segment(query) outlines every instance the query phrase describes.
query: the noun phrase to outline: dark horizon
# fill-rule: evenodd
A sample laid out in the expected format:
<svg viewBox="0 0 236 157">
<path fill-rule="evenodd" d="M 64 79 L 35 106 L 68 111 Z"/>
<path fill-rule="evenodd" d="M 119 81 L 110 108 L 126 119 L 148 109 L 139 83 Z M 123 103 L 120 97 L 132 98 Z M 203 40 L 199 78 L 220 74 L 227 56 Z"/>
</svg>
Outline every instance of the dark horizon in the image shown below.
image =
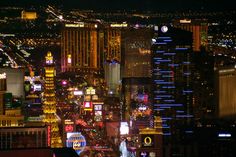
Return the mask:
<svg viewBox="0 0 236 157">
<path fill-rule="evenodd" d="M 93 10 L 104 11 L 121 10 L 132 11 L 130 10 L 147 11 L 186 11 L 190 10 L 199 11 L 220 11 L 235 10 L 235 2 L 232 0 L 225 1 L 221 0 L 217 1 L 213 0 L 72 0 L 68 1 L 62 0 L 37 0 L 33 1 L 27 0 L 1 0 L 1 6 L 14 6 L 29 7 L 34 6 L 45 5 L 49 4 L 58 6 L 64 9 L 76 9 Z"/>
</svg>

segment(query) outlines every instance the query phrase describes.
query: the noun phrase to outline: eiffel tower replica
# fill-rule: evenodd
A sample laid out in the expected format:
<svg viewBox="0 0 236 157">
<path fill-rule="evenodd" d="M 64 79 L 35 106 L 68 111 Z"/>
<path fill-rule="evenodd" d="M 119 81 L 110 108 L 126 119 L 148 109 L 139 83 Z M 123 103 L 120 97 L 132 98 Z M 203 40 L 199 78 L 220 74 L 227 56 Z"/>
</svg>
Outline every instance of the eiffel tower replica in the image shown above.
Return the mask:
<svg viewBox="0 0 236 157">
<path fill-rule="evenodd" d="M 46 60 L 46 64 L 44 68 L 45 72 L 45 78 L 44 76 L 45 82 L 43 98 L 43 108 L 44 118 L 43 120 L 47 126 L 48 125 L 51 129 L 50 134 L 50 142 L 47 144 L 49 145 L 53 148 L 59 148 L 63 146 L 59 130 L 58 123 L 58 119 L 56 113 L 56 100 L 54 83 L 55 69 L 53 59 L 51 52 L 48 52 L 45 58 Z"/>
</svg>

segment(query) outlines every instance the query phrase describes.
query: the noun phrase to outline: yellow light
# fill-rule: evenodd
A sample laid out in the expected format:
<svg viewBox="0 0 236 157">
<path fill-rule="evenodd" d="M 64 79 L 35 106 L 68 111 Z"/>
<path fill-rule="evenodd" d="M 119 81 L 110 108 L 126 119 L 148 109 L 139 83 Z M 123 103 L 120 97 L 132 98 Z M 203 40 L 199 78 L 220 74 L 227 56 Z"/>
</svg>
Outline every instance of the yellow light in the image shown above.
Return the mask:
<svg viewBox="0 0 236 157">
<path fill-rule="evenodd" d="M 126 23 L 122 23 L 120 24 L 116 23 L 114 24 L 110 24 L 110 27 L 127 27 L 129 25 Z"/>
</svg>

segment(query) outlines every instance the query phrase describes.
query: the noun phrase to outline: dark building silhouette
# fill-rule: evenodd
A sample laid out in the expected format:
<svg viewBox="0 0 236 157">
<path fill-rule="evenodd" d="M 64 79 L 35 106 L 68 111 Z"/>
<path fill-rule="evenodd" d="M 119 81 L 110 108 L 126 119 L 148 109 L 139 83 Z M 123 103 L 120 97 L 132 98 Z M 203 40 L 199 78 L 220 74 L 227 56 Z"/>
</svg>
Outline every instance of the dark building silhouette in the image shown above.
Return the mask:
<svg viewBox="0 0 236 157">
<path fill-rule="evenodd" d="M 192 72 L 191 68 L 192 38 L 192 33 L 184 30 L 163 25 L 157 29 L 155 26 L 157 32 L 156 36 L 152 40 L 153 43 L 152 48 L 152 79 L 153 87 L 152 91 L 153 105 L 153 115 L 160 115 L 162 119 L 162 125 L 163 133 L 164 145 L 168 146 L 164 152 L 165 156 L 168 156 L 168 153 L 175 154 L 177 146 L 179 146 L 188 135 L 192 133 L 193 126 L 192 124 L 193 120 L 192 109 L 192 95 L 193 91 L 191 81 Z"/>
</svg>

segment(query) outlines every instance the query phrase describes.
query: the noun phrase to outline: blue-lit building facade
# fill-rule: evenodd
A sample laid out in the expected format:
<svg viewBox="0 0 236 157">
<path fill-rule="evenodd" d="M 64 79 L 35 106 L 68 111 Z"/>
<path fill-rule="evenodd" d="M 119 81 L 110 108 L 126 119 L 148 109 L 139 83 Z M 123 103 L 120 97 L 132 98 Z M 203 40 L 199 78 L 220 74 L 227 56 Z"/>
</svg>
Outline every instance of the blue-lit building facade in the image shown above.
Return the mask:
<svg viewBox="0 0 236 157">
<path fill-rule="evenodd" d="M 172 144 L 177 143 L 183 139 L 186 134 L 192 134 L 192 122 L 193 118 L 192 111 L 192 88 L 191 81 L 192 73 L 191 69 L 192 43 L 192 33 L 183 30 L 165 26 L 160 27 L 156 28 L 156 34 L 152 41 L 152 75 L 153 87 L 152 91 L 153 103 L 153 115 L 160 115 L 162 118 L 163 135 L 164 143 Z"/>
</svg>

